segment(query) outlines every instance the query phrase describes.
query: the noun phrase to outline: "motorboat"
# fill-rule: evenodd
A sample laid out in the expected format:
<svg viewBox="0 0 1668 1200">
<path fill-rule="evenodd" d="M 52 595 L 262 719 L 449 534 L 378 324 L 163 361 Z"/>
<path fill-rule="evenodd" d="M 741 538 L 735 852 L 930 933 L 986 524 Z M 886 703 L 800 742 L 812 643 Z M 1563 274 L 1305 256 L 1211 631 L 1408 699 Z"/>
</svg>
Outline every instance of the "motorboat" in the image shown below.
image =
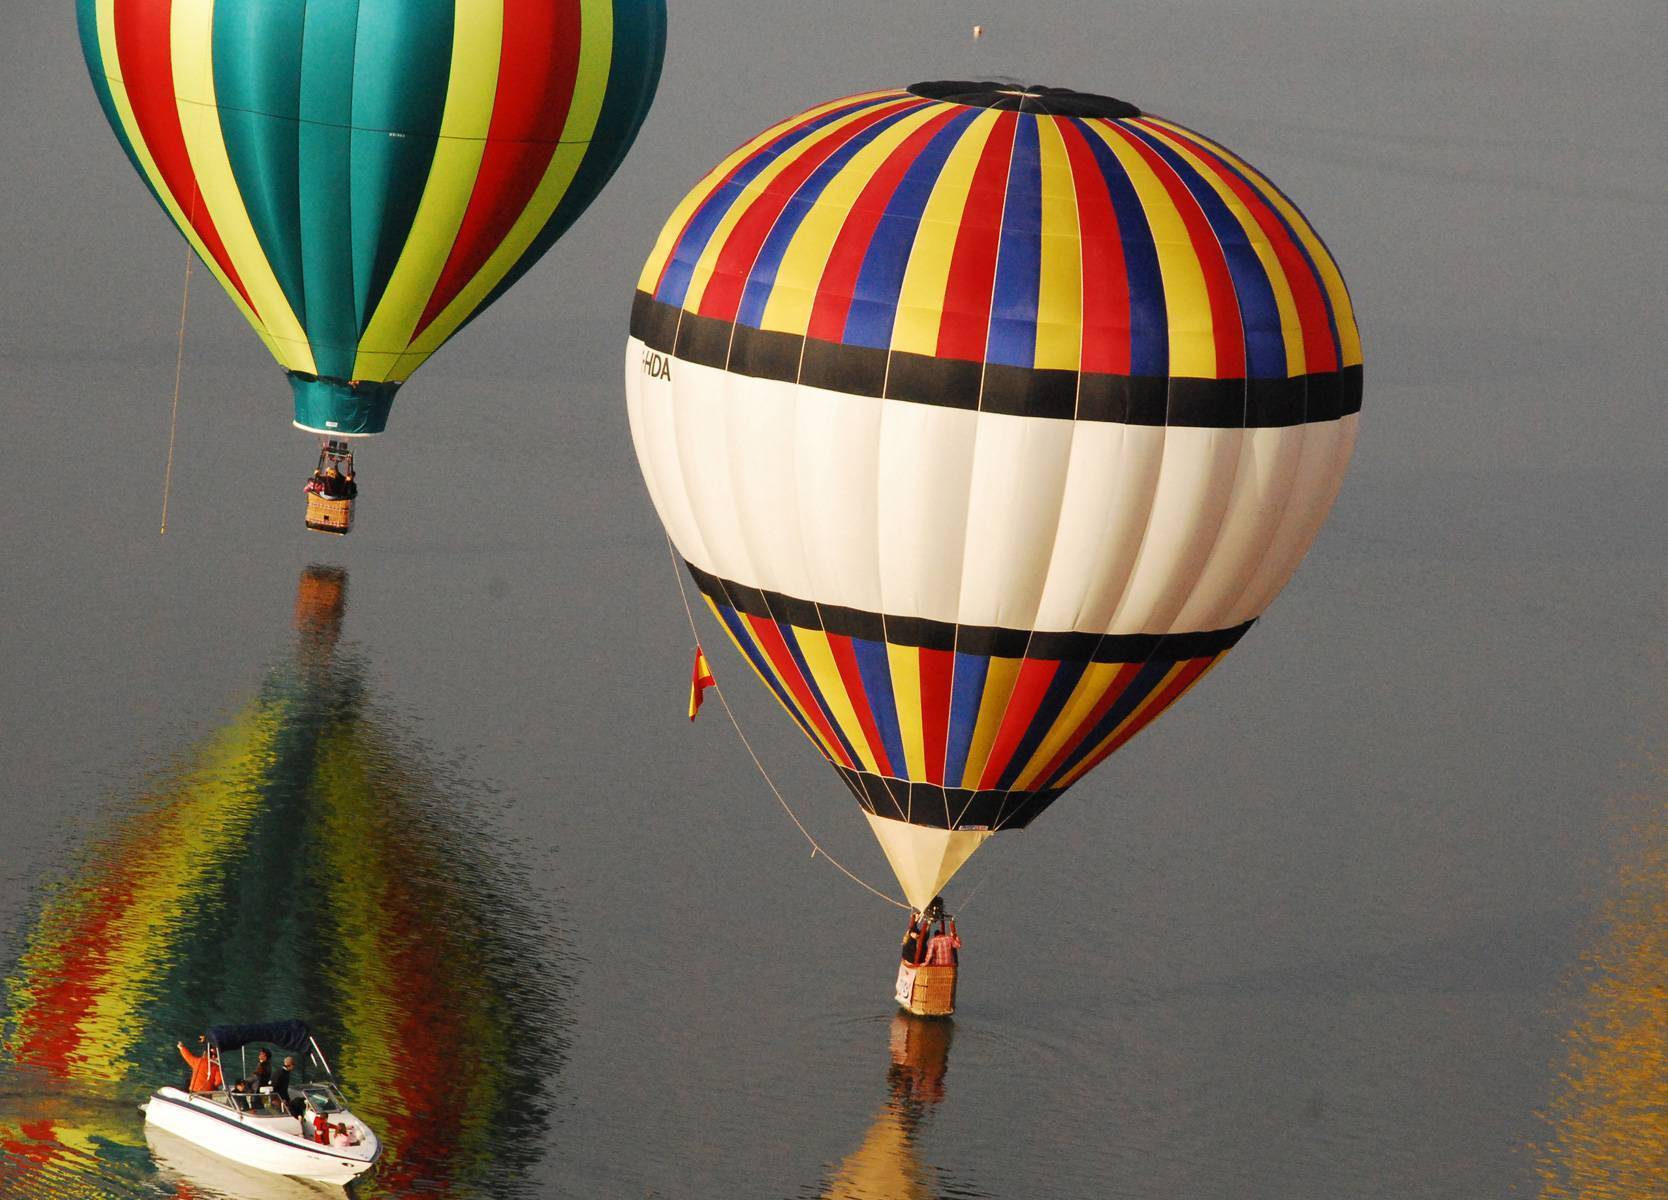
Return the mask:
<svg viewBox="0 0 1668 1200">
<path fill-rule="evenodd" d="M 207 1067 L 203 1074 L 209 1090 L 189 1090 L 171 1086 L 159 1087 L 142 1107 L 148 1123 L 235 1163 L 271 1173 L 342 1185 L 372 1169 L 381 1154 L 381 1142 L 367 1124 L 350 1111 L 324 1055 L 305 1022 L 293 1020 L 270 1023 L 214 1026 L 205 1034 Z M 243 1081 L 227 1081 L 227 1055 L 238 1052 L 242 1078 L 248 1078 L 247 1048 L 263 1046 L 307 1056 L 306 1083 L 292 1080 L 282 1096 L 269 1086 L 251 1092 Z"/>
</svg>

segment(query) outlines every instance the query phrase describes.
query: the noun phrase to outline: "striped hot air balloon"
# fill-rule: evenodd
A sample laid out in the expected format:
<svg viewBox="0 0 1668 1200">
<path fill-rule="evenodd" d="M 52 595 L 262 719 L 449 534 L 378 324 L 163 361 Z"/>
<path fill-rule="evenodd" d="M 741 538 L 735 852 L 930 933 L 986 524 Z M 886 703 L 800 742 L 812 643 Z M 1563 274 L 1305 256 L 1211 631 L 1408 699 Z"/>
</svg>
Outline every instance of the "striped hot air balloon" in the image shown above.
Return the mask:
<svg viewBox="0 0 1668 1200">
<path fill-rule="evenodd" d="M 1022 827 L 1181 696 L 1236 643 L 1295 571 L 1334 500 L 1352 452 L 1361 398 L 1361 351 L 1350 299 L 1331 255 L 1295 205 L 1241 157 L 1193 131 L 1108 96 L 954 80 L 856 95 L 806 110 L 745 143 L 709 173 L 672 213 L 643 271 L 633 307 L 625 376 L 635 449 L 656 509 L 706 599 L 747 660 L 856 795 L 915 907 L 920 909 L 993 832 Z"/>
<path fill-rule="evenodd" d="M 382 432 L 396 390 L 434 351 L 517 280 L 577 218 L 620 164 L 649 108 L 665 48 L 665 0 L 77 0 L 80 35 L 91 78 L 109 123 L 141 178 L 291 378 L 297 426 L 334 437 Z"/>
</svg>

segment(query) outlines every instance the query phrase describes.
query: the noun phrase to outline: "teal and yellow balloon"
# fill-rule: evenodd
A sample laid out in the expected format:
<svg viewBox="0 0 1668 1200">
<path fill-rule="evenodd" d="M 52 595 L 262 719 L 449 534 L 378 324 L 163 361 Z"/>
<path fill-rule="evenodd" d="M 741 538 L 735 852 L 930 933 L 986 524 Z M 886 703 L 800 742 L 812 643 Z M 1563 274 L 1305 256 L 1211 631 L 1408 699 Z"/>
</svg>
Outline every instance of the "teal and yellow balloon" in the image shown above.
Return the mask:
<svg viewBox="0 0 1668 1200">
<path fill-rule="evenodd" d="M 620 164 L 649 108 L 659 76 L 665 41 L 665 0 L 76 0 L 82 46 L 104 113 L 141 178 L 289 375 L 298 427 L 333 436 L 381 433 L 397 389 L 433 352 L 516 281 L 570 227 Z"/>
</svg>

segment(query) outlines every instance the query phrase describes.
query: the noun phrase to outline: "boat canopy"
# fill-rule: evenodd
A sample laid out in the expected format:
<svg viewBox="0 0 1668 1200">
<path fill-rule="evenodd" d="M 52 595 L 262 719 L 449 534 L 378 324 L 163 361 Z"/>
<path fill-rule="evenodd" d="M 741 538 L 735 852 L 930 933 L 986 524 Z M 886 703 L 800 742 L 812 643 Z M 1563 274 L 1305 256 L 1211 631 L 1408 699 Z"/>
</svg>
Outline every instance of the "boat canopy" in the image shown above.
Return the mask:
<svg viewBox="0 0 1668 1200">
<path fill-rule="evenodd" d="M 233 1025 L 215 1025 L 207 1031 L 207 1041 L 217 1047 L 222 1053 L 255 1043 L 270 1044 L 289 1051 L 301 1052 L 308 1049 L 310 1042 L 310 1029 L 304 1021 L 292 1019 L 287 1021 Z"/>
</svg>

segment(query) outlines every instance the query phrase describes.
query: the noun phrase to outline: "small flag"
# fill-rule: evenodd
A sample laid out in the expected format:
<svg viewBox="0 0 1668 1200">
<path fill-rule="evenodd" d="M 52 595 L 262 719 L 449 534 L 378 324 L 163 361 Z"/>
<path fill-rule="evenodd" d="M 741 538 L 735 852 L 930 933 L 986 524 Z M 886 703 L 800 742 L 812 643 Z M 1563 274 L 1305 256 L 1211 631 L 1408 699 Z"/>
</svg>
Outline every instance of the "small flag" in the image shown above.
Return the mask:
<svg viewBox="0 0 1668 1200">
<path fill-rule="evenodd" d="M 702 704 L 705 689 L 715 685 L 715 679 L 710 670 L 701 647 L 697 643 L 691 680 L 688 715 L 690 720 L 694 721 Z"/>
</svg>

